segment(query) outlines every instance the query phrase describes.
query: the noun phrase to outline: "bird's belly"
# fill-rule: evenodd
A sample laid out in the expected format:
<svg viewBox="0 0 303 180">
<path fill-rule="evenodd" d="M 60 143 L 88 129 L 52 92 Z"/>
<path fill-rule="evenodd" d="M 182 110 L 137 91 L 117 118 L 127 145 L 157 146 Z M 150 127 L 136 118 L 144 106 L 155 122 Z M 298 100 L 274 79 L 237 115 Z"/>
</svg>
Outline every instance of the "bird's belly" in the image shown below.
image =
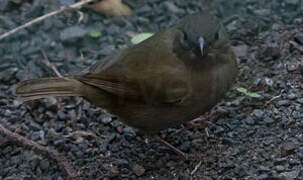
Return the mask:
<svg viewBox="0 0 303 180">
<path fill-rule="evenodd" d="M 143 105 L 128 105 L 128 107 L 122 111 L 116 112 L 120 117 L 123 122 L 144 132 L 151 133 L 155 133 L 161 130 L 176 126 L 188 121 L 192 120 L 202 115 L 213 107 L 209 105 L 198 104 L 194 104 L 196 105 L 188 106 L 157 106 L 158 107 Z"/>
</svg>

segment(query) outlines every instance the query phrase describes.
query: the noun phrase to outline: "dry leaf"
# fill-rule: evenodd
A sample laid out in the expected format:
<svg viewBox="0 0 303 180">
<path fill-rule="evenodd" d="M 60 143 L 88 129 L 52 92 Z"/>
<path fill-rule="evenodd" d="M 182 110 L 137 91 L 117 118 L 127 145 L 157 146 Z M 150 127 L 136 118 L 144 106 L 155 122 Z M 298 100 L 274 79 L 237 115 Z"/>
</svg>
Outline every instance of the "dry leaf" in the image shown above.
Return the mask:
<svg viewBox="0 0 303 180">
<path fill-rule="evenodd" d="M 10 1 L 16 4 L 19 4 L 23 1 L 21 0 L 12 0 Z"/>
<path fill-rule="evenodd" d="M 130 15 L 132 11 L 131 10 L 127 5 L 123 4 L 121 0 L 103 0 L 100 2 L 98 2 L 91 5 L 87 5 L 86 7 L 91 9 L 97 12 L 105 15 L 109 17 L 118 16 L 125 16 Z"/>
</svg>

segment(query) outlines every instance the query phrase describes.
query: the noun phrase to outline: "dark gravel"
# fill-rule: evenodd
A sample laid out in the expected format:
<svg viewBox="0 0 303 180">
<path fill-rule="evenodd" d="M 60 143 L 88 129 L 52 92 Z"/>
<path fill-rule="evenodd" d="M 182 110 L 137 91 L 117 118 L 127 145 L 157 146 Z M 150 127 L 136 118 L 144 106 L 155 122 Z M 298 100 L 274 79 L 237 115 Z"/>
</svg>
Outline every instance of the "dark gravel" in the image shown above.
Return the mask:
<svg viewBox="0 0 303 180">
<path fill-rule="evenodd" d="M 212 9 L 225 23 L 239 61 L 240 74 L 237 82 L 219 106 L 229 113 L 208 126 L 209 138 L 203 128 L 183 132 L 180 136 L 172 136 L 180 127 L 168 129 L 161 134 L 165 139 L 185 152 L 197 155 L 196 160 L 184 161 L 161 144 L 152 139 L 146 140 L 129 127 L 121 123 L 117 117 L 91 105 L 79 98 L 44 99 L 22 104 L 14 98 L 13 94 L 16 83 L 22 80 L 37 77 L 55 76 L 54 72 L 43 63 L 43 51 L 62 74 L 74 74 L 117 50 L 130 46 L 131 35 L 142 32 L 154 32 L 173 24 L 181 17 L 204 8 L 200 0 L 153 0 L 147 1 L 129 0 L 125 2 L 134 8 L 132 16 L 109 19 L 88 10 L 83 9 L 83 20 L 79 23 L 79 12 L 66 12 L 25 29 L 0 42 L 0 123 L 7 128 L 43 145 L 53 148 L 66 155 L 84 179 L 204 179 L 211 180 L 252 179 L 303 180 L 303 63 L 303 2 L 299 0 L 260 0 L 219 0 L 211 5 Z M 56 163 L 31 151 L 15 146 L 0 135 L 0 179 L 6 180 L 17 179 L 65 179 L 64 174 Z M 57 9 L 61 6 L 76 2 L 72 0 L 62 2 L 53 1 L 28 0 L 16 5 L 9 0 L 0 0 L 0 34 L 18 26 L 34 18 Z M 257 99 L 246 96 L 236 91 L 236 87 L 243 87 L 262 96 Z M 93 30 L 101 30 L 101 37 L 93 38 L 86 34 Z M 201 165 L 192 176 L 191 172 L 201 160 Z"/>
</svg>

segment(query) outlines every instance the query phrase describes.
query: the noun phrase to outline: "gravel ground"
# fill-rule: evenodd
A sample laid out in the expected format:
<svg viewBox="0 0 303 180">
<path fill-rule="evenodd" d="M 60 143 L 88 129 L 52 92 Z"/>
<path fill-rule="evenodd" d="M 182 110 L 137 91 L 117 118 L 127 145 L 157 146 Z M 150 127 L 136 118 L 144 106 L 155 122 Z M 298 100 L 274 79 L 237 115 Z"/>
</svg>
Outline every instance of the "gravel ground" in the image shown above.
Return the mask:
<svg viewBox="0 0 303 180">
<path fill-rule="evenodd" d="M 303 55 L 303 2 L 299 0 L 232 0 L 226 1 L 220 0 L 212 6 L 217 15 L 225 22 L 238 58 L 240 73 L 236 84 L 219 106 L 229 113 L 208 126 L 209 137 L 202 128 L 184 131 L 179 136 L 171 136 L 182 127 L 171 128 L 160 133 L 165 139 L 186 153 L 198 155 L 196 160 L 184 161 L 164 146 L 153 139 L 145 139 L 136 133 L 136 131 L 120 122 L 117 117 L 78 98 L 44 99 L 22 104 L 14 98 L 13 94 L 16 83 L 22 80 L 37 77 L 55 76 L 54 72 L 42 61 L 47 57 L 63 75 L 76 73 L 115 51 L 131 45 L 130 40 L 132 35 L 142 32 L 154 32 L 173 24 L 182 16 L 197 11 L 204 6 L 201 0 L 152 0 L 147 3 L 141 1 L 129 0 L 127 2 L 133 9 L 132 16 L 109 19 L 88 10 L 83 10 L 83 20 L 78 23 L 80 12 L 66 12 L 25 29 L 0 42 L 0 123 L 7 128 L 40 144 L 55 149 L 64 154 L 84 179 L 172 179 L 176 180 L 197 179 L 213 180 L 218 179 L 251 179 L 303 180 Z M 30 150 L 26 150 L 11 143 L 4 137 L 0 135 L 0 180 L 31 179 L 67 179 L 61 169 L 55 162 L 37 154 Z M 76 1 L 28 0 L 17 5 L 7 0 L 0 0 L 0 34 L 27 22 L 32 19 L 57 9 L 61 6 Z M 262 98 L 251 98 L 237 91 L 238 86 L 259 94 Z M 88 37 L 87 33 L 96 29 L 101 31 L 101 36 L 97 38 Z"/>
</svg>

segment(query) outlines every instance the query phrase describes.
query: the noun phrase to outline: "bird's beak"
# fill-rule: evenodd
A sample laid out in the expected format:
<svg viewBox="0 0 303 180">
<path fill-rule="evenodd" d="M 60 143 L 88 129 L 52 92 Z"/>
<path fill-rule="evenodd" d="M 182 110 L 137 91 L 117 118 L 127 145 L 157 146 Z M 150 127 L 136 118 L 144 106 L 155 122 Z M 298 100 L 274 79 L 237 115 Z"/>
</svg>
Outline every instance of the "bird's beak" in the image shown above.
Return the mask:
<svg viewBox="0 0 303 180">
<path fill-rule="evenodd" d="M 201 35 L 199 38 L 199 42 L 201 53 L 202 57 L 203 55 L 204 47 L 205 41 L 203 37 Z"/>
</svg>

